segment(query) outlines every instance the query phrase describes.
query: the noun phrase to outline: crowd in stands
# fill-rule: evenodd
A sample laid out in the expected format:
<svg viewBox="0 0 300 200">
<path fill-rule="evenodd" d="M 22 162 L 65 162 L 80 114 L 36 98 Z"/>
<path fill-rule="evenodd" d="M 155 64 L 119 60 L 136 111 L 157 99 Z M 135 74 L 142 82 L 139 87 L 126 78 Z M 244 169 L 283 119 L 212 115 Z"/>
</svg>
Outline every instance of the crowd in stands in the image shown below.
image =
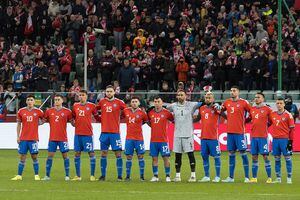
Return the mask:
<svg viewBox="0 0 300 200">
<path fill-rule="evenodd" d="M 98 91 L 104 89 L 107 84 L 114 84 L 121 92 L 141 90 L 157 90 L 169 92 L 177 90 L 178 82 L 182 82 L 185 89 L 189 92 L 198 92 L 205 86 L 210 85 L 215 90 L 224 90 L 233 85 L 238 85 L 245 90 L 277 90 L 278 45 L 277 41 L 278 33 L 277 29 L 278 25 L 277 0 L 126 0 L 6 0 L 0 2 L 0 92 L 5 91 L 3 102 L 11 98 L 9 94 L 21 91 L 35 91 L 39 92 L 52 91 L 72 91 L 71 98 L 83 85 L 83 45 L 86 40 L 88 51 L 88 85 L 89 91 Z M 291 12 L 296 21 L 295 25 L 287 10 L 283 6 L 282 33 L 282 70 L 283 90 L 300 90 L 300 32 L 296 29 L 300 24 L 300 13 L 293 0 L 286 0 Z"/>
</svg>

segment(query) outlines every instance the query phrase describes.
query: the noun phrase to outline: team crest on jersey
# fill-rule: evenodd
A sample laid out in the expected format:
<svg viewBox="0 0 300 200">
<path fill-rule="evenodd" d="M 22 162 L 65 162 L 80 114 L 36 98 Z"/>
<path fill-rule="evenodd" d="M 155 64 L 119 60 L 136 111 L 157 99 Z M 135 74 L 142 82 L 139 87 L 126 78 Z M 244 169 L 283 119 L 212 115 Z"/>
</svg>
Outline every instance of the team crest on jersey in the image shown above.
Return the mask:
<svg viewBox="0 0 300 200">
<path fill-rule="evenodd" d="M 210 112 L 213 114 L 216 112 L 213 110 Z"/>
<path fill-rule="evenodd" d="M 282 120 L 283 121 L 285 121 L 287 119 L 283 117 Z"/>
<path fill-rule="evenodd" d="M 61 113 L 61 116 L 64 116 L 64 113 Z"/>
<path fill-rule="evenodd" d="M 162 114 L 161 117 L 162 118 L 165 116 Z"/>
<path fill-rule="evenodd" d="M 55 113 L 51 113 L 52 117 L 54 114 Z"/>
<path fill-rule="evenodd" d="M 264 113 L 264 110 L 261 110 L 261 113 Z"/>
<path fill-rule="evenodd" d="M 139 118 L 141 116 L 137 115 L 136 114 L 136 118 Z"/>
<path fill-rule="evenodd" d="M 38 114 L 35 113 L 32 115 L 36 116 Z"/>
<path fill-rule="evenodd" d="M 240 107 L 239 103 L 238 105 L 237 103 L 237 107 Z"/>
<path fill-rule="evenodd" d="M 89 106 L 88 108 L 87 106 L 86 110 L 90 110 Z"/>
<path fill-rule="evenodd" d="M 113 107 L 117 107 L 117 104 L 113 104 Z"/>
</svg>

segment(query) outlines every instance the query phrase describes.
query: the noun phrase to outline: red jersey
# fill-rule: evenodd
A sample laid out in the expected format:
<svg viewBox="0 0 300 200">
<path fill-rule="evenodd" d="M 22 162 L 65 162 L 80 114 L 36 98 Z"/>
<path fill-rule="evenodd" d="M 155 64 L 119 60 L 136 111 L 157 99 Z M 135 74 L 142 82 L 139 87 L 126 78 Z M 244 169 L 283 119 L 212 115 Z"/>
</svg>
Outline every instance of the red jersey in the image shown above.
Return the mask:
<svg viewBox="0 0 300 200">
<path fill-rule="evenodd" d="M 202 128 L 201 135 L 201 139 L 206 139 L 217 140 L 218 138 L 218 124 L 219 116 L 220 114 L 213 108 L 206 105 L 201 107 L 200 106 L 199 110 L 201 117 L 201 124 Z"/>
<path fill-rule="evenodd" d="M 104 98 L 100 100 L 97 107 L 98 110 L 101 110 L 101 132 L 104 133 L 114 133 L 119 134 L 120 124 L 120 118 L 121 110 L 123 110 L 126 108 L 126 104 L 123 101 L 116 98 L 109 100 L 108 98 Z"/>
<path fill-rule="evenodd" d="M 49 122 L 50 128 L 50 136 L 49 141 L 61 141 L 65 142 L 68 140 L 67 137 L 67 132 L 66 130 L 67 126 L 67 122 L 71 120 L 72 118 L 72 111 L 64 107 L 62 107 L 62 108 L 58 110 L 55 108 L 51 108 L 47 109 L 44 116 L 45 120 Z"/>
<path fill-rule="evenodd" d="M 272 112 L 270 116 L 270 122 L 271 120 L 273 130 L 272 133 L 273 138 L 286 138 L 293 139 L 291 135 L 290 134 L 290 129 L 295 127 L 293 116 L 287 111 L 286 110 L 282 113 L 280 114 L 279 115 L 277 111 Z"/>
<path fill-rule="evenodd" d="M 20 109 L 17 114 L 17 121 L 22 123 L 22 125 L 20 135 L 20 140 L 22 141 L 26 141 L 35 140 L 35 141 L 39 140 L 38 133 L 39 119 L 42 119 L 44 114 L 43 111 L 37 108 L 33 108 L 30 110 L 26 107 Z"/>
<path fill-rule="evenodd" d="M 73 116 L 75 120 L 75 135 L 85 135 L 89 136 L 93 135 L 92 121 L 92 117 L 93 115 L 96 119 L 98 114 L 97 112 L 96 105 L 92 103 L 88 102 L 86 104 L 76 103 L 74 104 L 73 109 Z"/>
<path fill-rule="evenodd" d="M 140 109 L 138 108 L 134 113 L 132 109 L 132 108 L 128 108 L 124 109 L 124 114 L 127 126 L 127 132 L 126 139 L 137 140 L 143 140 L 142 127 L 143 123 L 148 121 L 148 118 L 146 113 Z"/>
<path fill-rule="evenodd" d="M 266 138 L 268 137 L 268 125 L 269 117 L 272 111 L 270 107 L 266 106 L 256 107 L 258 106 L 252 106 L 250 112 L 250 116 L 252 120 L 252 126 L 251 133 L 251 137 Z"/>
<path fill-rule="evenodd" d="M 151 142 L 168 142 L 167 135 L 167 129 L 168 121 L 173 121 L 174 119 L 174 118 L 171 112 L 166 109 L 163 108 L 160 112 L 156 112 L 155 109 L 151 110 L 148 114 L 149 122 L 150 120 L 151 132 Z"/>
<path fill-rule="evenodd" d="M 227 112 L 227 133 L 242 134 L 244 134 L 245 130 L 245 114 L 250 111 L 250 106 L 248 102 L 246 100 L 242 99 L 238 99 L 237 101 L 233 101 L 232 99 L 227 99 L 223 104 L 223 110 L 226 110 Z"/>
</svg>

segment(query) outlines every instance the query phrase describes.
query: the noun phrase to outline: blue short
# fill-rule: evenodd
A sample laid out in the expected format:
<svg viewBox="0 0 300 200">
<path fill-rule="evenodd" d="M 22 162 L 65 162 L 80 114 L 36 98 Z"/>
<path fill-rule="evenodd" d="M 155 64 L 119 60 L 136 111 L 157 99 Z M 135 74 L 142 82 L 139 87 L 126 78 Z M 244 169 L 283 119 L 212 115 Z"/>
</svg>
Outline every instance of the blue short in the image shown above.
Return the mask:
<svg viewBox="0 0 300 200">
<path fill-rule="evenodd" d="M 25 155 L 29 150 L 30 154 L 38 154 L 38 142 L 36 141 L 20 141 L 18 148 L 18 149 L 19 154 Z"/>
<path fill-rule="evenodd" d="M 230 151 L 245 151 L 247 149 L 247 145 L 246 138 L 244 134 L 238 134 L 228 133 L 227 136 L 227 150 Z"/>
<path fill-rule="evenodd" d="M 160 153 L 162 157 L 167 157 L 165 156 L 169 157 L 170 156 L 170 152 L 169 147 L 167 142 L 150 142 L 150 156 L 154 157 L 158 157 L 159 153 Z"/>
<path fill-rule="evenodd" d="M 209 155 L 213 157 L 218 156 L 220 156 L 220 149 L 218 140 L 214 140 L 205 139 L 201 140 L 201 155 L 204 156 L 209 156 Z"/>
<path fill-rule="evenodd" d="M 122 149 L 122 145 L 120 137 L 120 134 L 116 133 L 101 133 L 99 140 L 100 140 L 100 150 L 102 150 L 107 151 L 109 148 L 110 145 L 112 149 L 114 151 L 121 151 Z"/>
<path fill-rule="evenodd" d="M 59 148 L 61 153 L 65 153 L 69 151 L 69 147 L 68 142 L 56 141 L 49 141 L 48 146 L 48 152 L 56 152 L 57 148 L 58 146 Z"/>
<path fill-rule="evenodd" d="M 141 155 L 145 153 L 145 150 L 144 141 L 140 140 L 135 140 L 127 139 L 125 143 L 125 155 L 131 155 L 131 157 L 134 153 L 134 149 L 136 151 L 137 155 Z"/>
<path fill-rule="evenodd" d="M 288 151 L 287 149 L 288 139 L 283 138 L 277 139 L 278 138 L 273 138 L 272 147 L 272 154 L 275 156 L 280 156 L 282 153 L 282 155 L 287 156 L 291 155 L 292 152 Z"/>
<path fill-rule="evenodd" d="M 251 141 L 251 153 L 252 155 L 256 155 L 260 154 L 263 155 L 268 155 L 269 153 L 268 143 L 267 138 L 252 138 Z"/>
<path fill-rule="evenodd" d="M 92 136 L 80 135 L 75 135 L 74 140 L 74 151 L 77 152 L 82 152 L 80 151 L 89 152 L 94 152 L 93 142 L 93 138 Z"/>
</svg>

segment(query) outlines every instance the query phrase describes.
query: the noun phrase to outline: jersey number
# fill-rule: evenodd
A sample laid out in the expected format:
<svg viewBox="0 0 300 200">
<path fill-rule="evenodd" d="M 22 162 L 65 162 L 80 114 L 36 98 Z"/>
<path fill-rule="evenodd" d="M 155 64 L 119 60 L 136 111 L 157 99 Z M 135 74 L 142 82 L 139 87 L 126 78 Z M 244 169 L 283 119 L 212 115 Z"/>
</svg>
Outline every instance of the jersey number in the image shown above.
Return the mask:
<svg viewBox="0 0 300 200">
<path fill-rule="evenodd" d="M 276 126 L 278 126 L 280 122 L 280 120 L 276 120 Z"/>
<path fill-rule="evenodd" d="M 79 110 L 79 116 L 85 116 L 85 111 L 83 110 Z"/>
<path fill-rule="evenodd" d="M 157 124 L 160 120 L 160 118 L 154 118 L 154 123 L 156 123 Z"/>
<path fill-rule="evenodd" d="M 207 113 L 205 113 L 205 119 L 208 119 L 209 114 Z"/>
<path fill-rule="evenodd" d="M 27 120 L 27 122 L 32 122 L 33 120 L 33 116 L 26 116 Z"/>
<path fill-rule="evenodd" d="M 107 106 L 106 108 L 106 112 L 112 112 L 112 107 L 111 106 Z"/>
<path fill-rule="evenodd" d="M 255 117 L 257 120 L 259 118 L 259 114 L 256 114 Z"/>
<path fill-rule="evenodd" d="M 135 123 L 135 118 L 133 118 L 129 117 L 129 123 Z"/>
<path fill-rule="evenodd" d="M 230 113 L 234 113 L 234 107 L 231 107 L 231 109 Z"/>
<path fill-rule="evenodd" d="M 181 116 L 183 116 L 183 110 L 181 110 Z"/>
<path fill-rule="evenodd" d="M 55 116 L 55 122 L 58 122 L 59 120 L 59 116 Z"/>
</svg>

